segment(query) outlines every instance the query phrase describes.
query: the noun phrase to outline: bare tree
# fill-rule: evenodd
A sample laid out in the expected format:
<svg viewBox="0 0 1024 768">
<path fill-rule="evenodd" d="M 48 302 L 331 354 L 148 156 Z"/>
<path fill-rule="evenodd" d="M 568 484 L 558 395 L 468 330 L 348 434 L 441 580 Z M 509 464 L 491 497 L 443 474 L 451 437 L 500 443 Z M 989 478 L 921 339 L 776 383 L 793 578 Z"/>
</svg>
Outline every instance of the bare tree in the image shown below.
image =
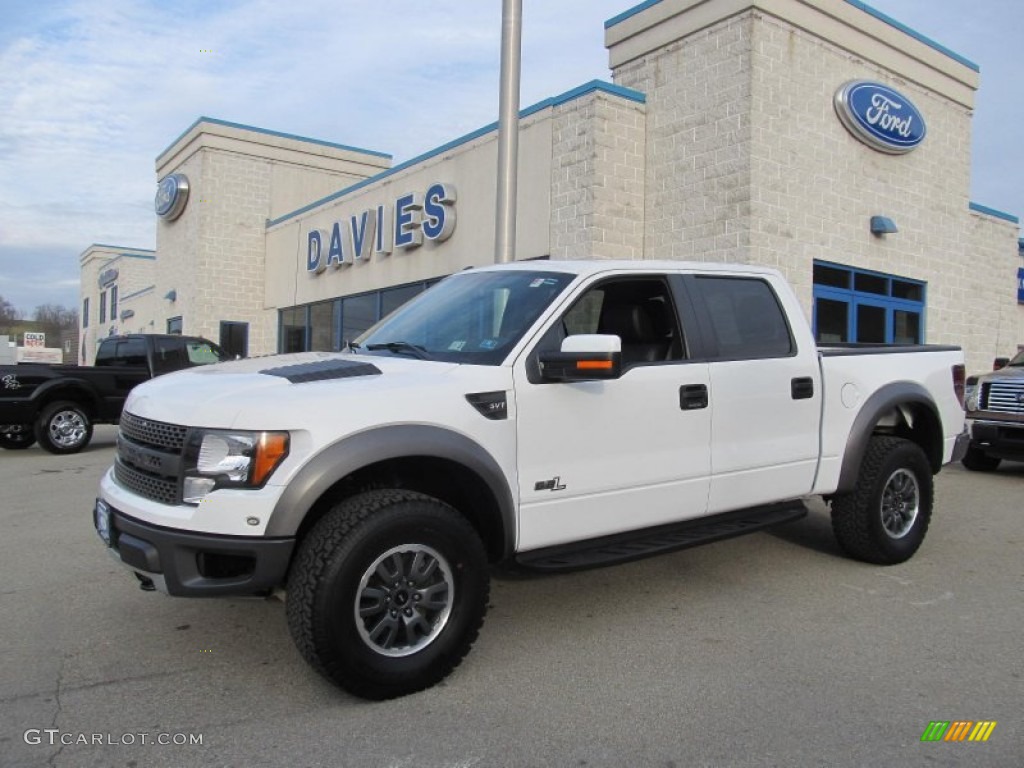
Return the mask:
<svg viewBox="0 0 1024 768">
<path fill-rule="evenodd" d="M 0 295 L 0 335 L 13 335 L 14 331 L 14 327 L 20 320 L 20 314 L 13 304 Z"/>
<path fill-rule="evenodd" d="M 76 328 L 78 323 L 78 309 L 70 309 L 58 304 L 44 304 L 36 307 L 33 318 L 35 322 L 39 324 L 41 330 L 49 335 L 55 340 L 59 337 L 61 331 Z"/>
</svg>

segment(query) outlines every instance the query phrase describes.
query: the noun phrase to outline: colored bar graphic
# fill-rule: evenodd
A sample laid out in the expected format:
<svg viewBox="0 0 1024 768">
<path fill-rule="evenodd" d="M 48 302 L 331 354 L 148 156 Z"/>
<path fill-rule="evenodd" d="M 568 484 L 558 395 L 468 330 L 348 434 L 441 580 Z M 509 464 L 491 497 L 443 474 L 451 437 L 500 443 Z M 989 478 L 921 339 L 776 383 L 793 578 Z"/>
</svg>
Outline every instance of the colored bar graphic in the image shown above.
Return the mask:
<svg viewBox="0 0 1024 768">
<path fill-rule="evenodd" d="M 998 722 L 996 721 L 979 721 L 969 737 L 968 741 L 976 741 L 983 742 L 988 740 Z"/>
<path fill-rule="evenodd" d="M 930 721 L 921 736 L 921 742 L 936 742 L 940 741 L 953 742 L 961 742 L 966 741 L 983 742 L 988 741 L 998 721 Z"/>
<path fill-rule="evenodd" d="M 924 731 L 921 737 L 921 742 L 941 741 L 951 723 L 948 721 L 931 721 Z"/>
<path fill-rule="evenodd" d="M 953 721 L 943 740 L 946 741 L 963 741 L 967 736 L 971 727 L 974 725 L 973 721 Z"/>
</svg>

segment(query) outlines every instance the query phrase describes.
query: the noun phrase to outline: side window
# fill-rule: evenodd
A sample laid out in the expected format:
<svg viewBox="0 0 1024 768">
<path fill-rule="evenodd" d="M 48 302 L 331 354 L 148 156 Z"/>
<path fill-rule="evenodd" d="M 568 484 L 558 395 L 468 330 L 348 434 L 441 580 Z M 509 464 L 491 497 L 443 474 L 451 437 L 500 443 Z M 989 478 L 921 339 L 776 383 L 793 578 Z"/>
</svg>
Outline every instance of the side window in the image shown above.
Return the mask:
<svg viewBox="0 0 1024 768">
<path fill-rule="evenodd" d="M 794 346 L 786 318 L 771 287 L 763 280 L 750 278 L 714 277 L 697 276 L 697 289 L 702 296 L 710 318 L 712 333 L 718 348 L 718 359 L 743 359 L 781 357 L 792 354 Z"/>
<path fill-rule="evenodd" d="M 552 339 L 546 338 L 542 344 L 544 349 L 557 349 L 565 336 L 583 334 L 610 334 L 619 336 L 622 342 L 622 360 L 624 366 L 682 360 L 687 356 L 684 336 L 681 332 L 668 285 L 662 278 L 616 278 L 601 282 L 591 288 L 577 300 L 553 329 Z"/>
<path fill-rule="evenodd" d="M 600 288 L 592 288 L 578 300 L 566 314 L 563 319 L 566 335 L 590 334 L 597 333 L 601 310 L 604 300 L 604 290 Z"/>
<path fill-rule="evenodd" d="M 115 355 L 117 342 L 113 340 L 108 340 L 101 343 L 98 348 L 94 362 L 94 366 L 107 366 L 116 364 Z"/>
<path fill-rule="evenodd" d="M 127 339 L 117 343 L 117 357 L 116 364 L 124 365 L 145 366 L 147 362 L 146 357 L 146 346 L 144 340 L 140 339 Z"/>
<path fill-rule="evenodd" d="M 185 367 L 186 360 L 180 339 L 156 338 L 154 342 L 154 373 L 164 373 Z"/>
</svg>

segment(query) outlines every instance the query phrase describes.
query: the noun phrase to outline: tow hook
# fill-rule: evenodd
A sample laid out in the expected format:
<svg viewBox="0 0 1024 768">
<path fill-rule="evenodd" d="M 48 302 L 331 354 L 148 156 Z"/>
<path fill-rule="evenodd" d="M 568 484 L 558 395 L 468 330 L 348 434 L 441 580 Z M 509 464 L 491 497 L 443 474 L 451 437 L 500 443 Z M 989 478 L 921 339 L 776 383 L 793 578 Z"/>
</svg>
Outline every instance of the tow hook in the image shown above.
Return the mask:
<svg viewBox="0 0 1024 768">
<path fill-rule="evenodd" d="M 142 591 L 150 592 L 157 590 L 152 580 L 143 576 L 137 572 L 135 572 L 135 576 L 140 582 L 139 586 Z"/>
</svg>

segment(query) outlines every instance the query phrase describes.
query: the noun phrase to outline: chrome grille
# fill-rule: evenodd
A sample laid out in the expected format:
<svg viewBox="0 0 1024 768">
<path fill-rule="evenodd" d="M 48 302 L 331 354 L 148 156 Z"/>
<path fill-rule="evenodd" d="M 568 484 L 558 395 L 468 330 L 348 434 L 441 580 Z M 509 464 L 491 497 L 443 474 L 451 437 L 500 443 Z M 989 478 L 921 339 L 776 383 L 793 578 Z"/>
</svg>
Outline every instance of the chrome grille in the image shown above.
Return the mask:
<svg viewBox="0 0 1024 768">
<path fill-rule="evenodd" d="M 998 381 L 988 383 L 985 387 L 986 391 L 983 406 L 984 410 L 1016 414 L 1024 414 L 1024 381 Z"/>
<path fill-rule="evenodd" d="M 175 504 L 178 500 L 178 486 L 176 478 L 168 478 L 144 473 L 126 465 L 118 458 L 114 465 L 114 476 L 119 485 L 143 497 L 165 504 Z"/>
<path fill-rule="evenodd" d="M 187 427 L 149 420 L 135 416 L 127 412 L 123 412 L 120 419 L 119 428 L 122 435 L 132 441 L 171 452 L 178 453 L 182 451 L 187 433 Z"/>
</svg>

